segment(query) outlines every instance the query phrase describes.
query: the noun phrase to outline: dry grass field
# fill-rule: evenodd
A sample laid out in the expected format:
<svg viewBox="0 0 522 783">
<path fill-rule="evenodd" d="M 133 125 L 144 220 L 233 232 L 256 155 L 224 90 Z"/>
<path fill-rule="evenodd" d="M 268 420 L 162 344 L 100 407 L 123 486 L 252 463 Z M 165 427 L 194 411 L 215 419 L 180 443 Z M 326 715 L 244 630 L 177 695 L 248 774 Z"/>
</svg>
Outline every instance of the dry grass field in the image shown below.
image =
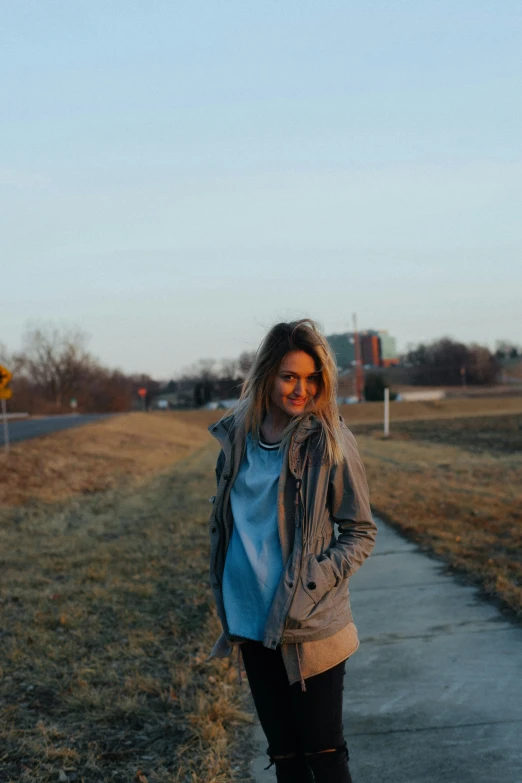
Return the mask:
<svg viewBox="0 0 522 783">
<path fill-rule="evenodd" d="M 487 453 L 501 455 L 522 453 L 522 413 L 513 414 L 478 416 L 432 420 L 405 421 L 393 422 L 392 439 L 417 440 L 440 445 L 444 444 L 458 446 L 477 454 Z M 357 434 L 377 433 L 381 431 L 381 424 L 377 425 L 353 424 L 352 429 Z"/>
<path fill-rule="evenodd" d="M 446 560 L 449 565 L 480 585 L 487 594 L 495 597 L 512 616 L 522 619 L 522 413 L 396 423 L 392 425 L 392 438 L 384 440 L 380 432 L 363 425 L 353 426 L 365 462 L 371 491 L 372 505 L 378 513 L 424 547 Z"/>
<path fill-rule="evenodd" d="M 518 413 L 522 414 L 522 396 L 509 397 L 459 398 L 434 401 L 414 402 L 390 402 L 390 420 L 397 422 L 458 418 L 466 418 L 480 416 L 500 416 Z M 365 423 L 381 423 L 383 418 L 383 403 L 366 403 L 362 405 L 343 405 L 340 410 L 349 427 Z"/>
<path fill-rule="evenodd" d="M 242 730 L 252 718 L 245 711 L 234 665 L 229 661 L 204 663 L 219 630 L 209 596 L 207 550 L 208 497 L 213 493 L 216 450 L 206 434 L 163 414 L 148 417 L 137 414 L 17 445 L 12 451 L 4 502 L 0 510 L 1 623 L 0 636 L 0 780 L 6 783 L 49 783 L 59 781 L 135 783 L 222 783 L 248 779 Z M 34 470 L 47 461 L 45 478 L 32 475 L 27 492 L 25 456 Z M 54 476 L 59 500 L 51 502 Z"/>
<path fill-rule="evenodd" d="M 8 461 L 2 461 L 3 451 L 0 457 L 0 504 L 14 505 L 34 501 L 56 502 L 80 494 L 89 494 L 146 479 L 187 456 L 197 447 L 208 442 L 208 435 L 199 427 L 173 418 L 167 413 L 134 413 L 127 415 L 119 415 L 103 421 L 56 433 L 51 436 L 25 441 L 12 445 Z"/>
<path fill-rule="evenodd" d="M 228 783 L 247 780 L 249 706 L 237 685 L 235 669 L 230 661 L 204 663 L 218 630 L 207 581 L 207 499 L 213 492 L 216 449 L 205 428 L 220 415 L 216 412 L 133 414 L 15 445 L 2 470 L 0 517 L 1 614 L 0 645 L 0 778 L 1 782 Z M 506 400 L 456 400 L 435 404 L 397 404 L 392 411 L 392 438 L 384 441 L 378 427 L 383 405 L 346 406 L 343 413 L 357 436 L 369 476 L 373 507 L 409 536 L 484 587 L 515 615 L 522 616 L 522 399 Z"/>
</svg>

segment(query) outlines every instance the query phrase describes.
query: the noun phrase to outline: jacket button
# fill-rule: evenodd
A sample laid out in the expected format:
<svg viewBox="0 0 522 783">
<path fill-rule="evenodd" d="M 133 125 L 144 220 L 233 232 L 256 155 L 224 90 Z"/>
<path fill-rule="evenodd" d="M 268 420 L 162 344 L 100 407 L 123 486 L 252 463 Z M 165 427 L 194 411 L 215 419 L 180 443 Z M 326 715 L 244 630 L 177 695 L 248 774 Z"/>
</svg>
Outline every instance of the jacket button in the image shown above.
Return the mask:
<svg viewBox="0 0 522 783">
<path fill-rule="evenodd" d="M 316 583 L 312 581 L 307 584 L 308 589 L 312 590 L 316 589 Z"/>
<path fill-rule="evenodd" d="M 289 582 L 288 585 L 289 588 L 293 588 L 294 584 L 293 586 L 293 582 Z"/>
<path fill-rule="evenodd" d="M 228 473 L 224 473 L 223 476 L 223 477 L 226 481 L 229 477 L 229 474 Z"/>
<path fill-rule="evenodd" d="M 214 582 L 212 586 L 217 589 L 219 586 L 220 585 L 216 582 Z"/>
<path fill-rule="evenodd" d="M 217 529 L 216 527 L 212 527 L 212 528 L 211 532 L 214 533 L 215 533 Z"/>
</svg>

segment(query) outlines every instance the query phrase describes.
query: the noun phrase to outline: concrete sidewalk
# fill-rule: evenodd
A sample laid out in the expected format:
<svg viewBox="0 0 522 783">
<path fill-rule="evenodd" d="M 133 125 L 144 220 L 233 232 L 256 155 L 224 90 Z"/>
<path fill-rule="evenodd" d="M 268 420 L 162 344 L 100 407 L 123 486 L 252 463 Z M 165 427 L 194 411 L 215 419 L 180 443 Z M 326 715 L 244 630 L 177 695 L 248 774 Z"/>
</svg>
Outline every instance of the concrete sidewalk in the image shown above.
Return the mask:
<svg viewBox="0 0 522 783">
<path fill-rule="evenodd" d="M 451 577 L 443 574 L 443 565 L 421 553 L 378 519 L 379 535 L 373 555 L 351 581 L 352 604 L 362 646 L 347 664 L 344 711 L 346 736 L 349 745 L 354 783 L 522 783 L 522 630 L 505 621 L 494 606 L 478 598 L 476 589 L 459 584 Z M 259 754 L 251 767 L 257 783 L 275 782 L 273 770 L 266 772 L 265 740 L 258 726 Z"/>
</svg>

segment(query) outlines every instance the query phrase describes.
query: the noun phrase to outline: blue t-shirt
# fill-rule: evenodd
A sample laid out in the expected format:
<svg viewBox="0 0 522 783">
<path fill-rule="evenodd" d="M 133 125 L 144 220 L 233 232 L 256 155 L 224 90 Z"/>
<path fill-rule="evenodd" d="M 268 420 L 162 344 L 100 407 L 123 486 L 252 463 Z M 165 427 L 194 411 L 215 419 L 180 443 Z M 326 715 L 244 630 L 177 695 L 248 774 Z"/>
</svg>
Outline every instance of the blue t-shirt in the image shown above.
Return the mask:
<svg viewBox="0 0 522 783">
<path fill-rule="evenodd" d="M 246 449 L 230 497 L 233 520 L 233 530 L 226 557 L 223 579 L 223 596 L 228 626 L 231 634 L 262 642 L 266 623 L 275 592 L 283 572 L 283 561 L 277 521 L 277 501 L 278 483 L 282 466 L 283 450 L 254 442 L 249 433 L 246 442 Z"/>
</svg>

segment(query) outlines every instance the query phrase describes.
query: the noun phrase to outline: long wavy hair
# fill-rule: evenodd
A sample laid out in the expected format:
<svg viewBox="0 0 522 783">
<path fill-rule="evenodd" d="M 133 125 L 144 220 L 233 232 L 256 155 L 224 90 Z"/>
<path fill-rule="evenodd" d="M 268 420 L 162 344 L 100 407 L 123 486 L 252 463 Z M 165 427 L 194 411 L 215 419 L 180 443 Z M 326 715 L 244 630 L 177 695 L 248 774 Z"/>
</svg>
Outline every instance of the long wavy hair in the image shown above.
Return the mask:
<svg viewBox="0 0 522 783">
<path fill-rule="evenodd" d="M 318 389 L 312 404 L 307 406 L 305 411 L 290 420 L 282 435 L 282 447 L 286 444 L 303 418 L 312 412 L 320 424 L 319 447 L 322 451 L 325 461 L 332 465 L 342 460 L 341 435 L 341 422 L 336 399 L 337 383 L 337 366 L 329 344 L 313 320 L 307 318 L 291 322 L 281 322 L 272 327 L 257 350 L 254 361 L 244 381 L 239 402 L 232 413 L 237 433 L 243 426 L 246 433 L 251 432 L 254 439 L 259 440 L 262 422 L 269 410 L 272 386 L 282 361 L 287 354 L 294 351 L 303 351 L 313 359 L 319 376 Z"/>
</svg>

